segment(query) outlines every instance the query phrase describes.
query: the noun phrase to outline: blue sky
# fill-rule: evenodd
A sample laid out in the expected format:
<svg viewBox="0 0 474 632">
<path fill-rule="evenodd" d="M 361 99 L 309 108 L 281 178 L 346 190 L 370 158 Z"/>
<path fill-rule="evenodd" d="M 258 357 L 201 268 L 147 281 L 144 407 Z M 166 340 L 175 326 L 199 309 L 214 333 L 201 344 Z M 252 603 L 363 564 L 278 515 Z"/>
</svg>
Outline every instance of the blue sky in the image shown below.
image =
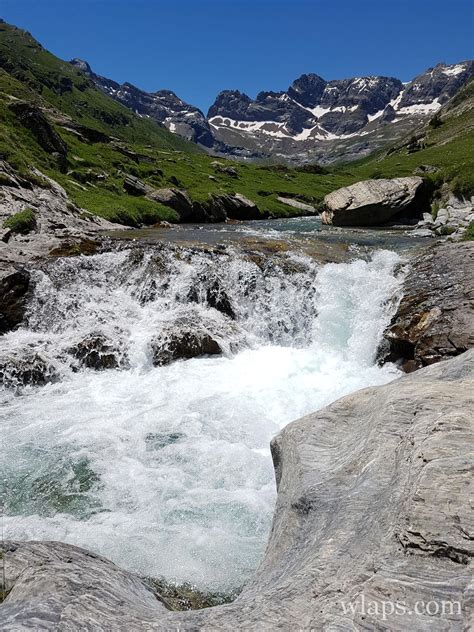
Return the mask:
<svg viewBox="0 0 474 632">
<path fill-rule="evenodd" d="M 0 17 L 30 31 L 44 46 L 63 59 L 80 57 L 88 61 L 96 72 L 121 82 L 128 81 L 146 90 L 171 89 L 182 98 L 206 111 L 220 90 L 230 88 L 240 89 L 253 97 L 261 90 L 283 90 L 302 73 L 314 72 L 328 79 L 374 74 L 394 76 L 406 81 L 441 60 L 450 63 L 473 57 L 473 0 L 147 0 L 0 0 Z"/>
</svg>

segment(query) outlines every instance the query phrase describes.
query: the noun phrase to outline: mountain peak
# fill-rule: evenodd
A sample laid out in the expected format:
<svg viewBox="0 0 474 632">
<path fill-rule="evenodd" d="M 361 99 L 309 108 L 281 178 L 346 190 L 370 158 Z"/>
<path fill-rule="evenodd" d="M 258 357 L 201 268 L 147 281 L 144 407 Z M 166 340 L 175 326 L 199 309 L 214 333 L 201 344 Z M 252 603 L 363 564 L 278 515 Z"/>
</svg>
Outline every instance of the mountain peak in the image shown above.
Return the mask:
<svg viewBox="0 0 474 632">
<path fill-rule="evenodd" d="M 89 63 L 79 58 L 73 58 L 69 63 L 84 72 L 90 75 L 92 72 L 91 65 L 90 67 Z"/>
</svg>

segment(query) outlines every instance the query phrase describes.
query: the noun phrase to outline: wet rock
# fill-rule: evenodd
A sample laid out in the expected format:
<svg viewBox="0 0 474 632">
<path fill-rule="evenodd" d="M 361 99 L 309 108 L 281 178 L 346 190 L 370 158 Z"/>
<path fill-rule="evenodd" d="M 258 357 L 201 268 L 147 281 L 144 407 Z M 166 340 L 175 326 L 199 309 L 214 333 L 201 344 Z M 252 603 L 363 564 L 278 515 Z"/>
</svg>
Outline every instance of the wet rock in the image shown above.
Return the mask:
<svg viewBox="0 0 474 632">
<path fill-rule="evenodd" d="M 421 212 L 421 199 L 423 180 L 417 176 L 403 178 L 387 179 L 375 179 L 358 182 L 353 185 L 339 189 L 327 195 L 324 199 L 325 209 L 321 215 L 323 224 L 332 224 L 338 226 L 367 226 L 384 224 L 396 217 L 403 215 L 407 217 Z"/>
<path fill-rule="evenodd" d="M 3 354 L 0 358 L 0 384 L 10 388 L 16 388 L 29 385 L 34 386 L 42 386 L 48 383 L 57 381 L 58 377 L 57 371 L 40 353 L 32 350 L 26 350 L 21 353 Z"/>
<path fill-rule="evenodd" d="M 470 408 L 474 370 L 474 349 L 453 359 L 423 369 L 385 385 L 363 389 L 285 427 L 272 443 L 278 494 L 272 528 L 264 559 L 235 602 L 198 611 L 173 612 L 136 576 L 97 555 L 71 545 L 55 542 L 4 542 L 6 597 L 0 612 L 0 626 L 3 632 L 16 632 L 21 629 L 57 630 L 59 625 L 71 632 L 92 628 L 107 630 L 338 630 L 470 630 L 469 598 L 472 582 L 470 562 L 474 556 L 469 499 L 474 435 Z M 414 606 L 421 603 L 438 604 L 436 612 Z M 389 605 L 406 605 L 406 610 L 389 610 Z M 442 608 L 440 604 L 451 604 L 453 608 Z"/>
<path fill-rule="evenodd" d="M 188 301 L 191 302 L 198 303 L 202 302 L 213 308 L 232 319 L 235 319 L 235 312 L 232 306 L 232 303 L 226 291 L 222 287 L 218 278 L 214 278 L 204 290 L 200 293 L 196 284 L 188 295 Z M 200 278 L 201 283 L 205 283 L 205 278 Z"/>
<path fill-rule="evenodd" d="M 153 451 L 161 449 L 167 446 L 175 443 L 179 441 L 187 435 L 181 432 L 173 432 L 171 433 L 148 433 L 145 437 L 146 449 L 149 451 Z"/>
<path fill-rule="evenodd" d="M 120 366 L 120 353 L 110 340 L 101 334 L 91 334 L 72 347 L 68 350 L 71 355 L 78 360 L 79 366 L 96 370 L 115 369 Z"/>
<path fill-rule="evenodd" d="M 158 366 L 166 365 L 176 360 L 185 359 L 189 359 L 206 355 L 218 355 L 222 353 L 221 347 L 215 338 L 208 332 L 204 329 L 201 329 L 183 319 L 174 323 L 159 336 L 154 338 L 151 343 L 153 365 Z"/>
<path fill-rule="evenodd" d="M 237 596 L 236 592 L 231 593 L 213 592 L 198 590 L 196 587 L 189 584 L 172 584 L 163 580 L 150 579 L 145 580 L 155 592 L 159 600 L 170 610 L 177 611 L 198 610 L 221 605 L 232 602 Z"/>
<path fill-rule="evenodd" d="M 0 271 L 0 334 L 8 331 L 14 328 L 20 324 L 24 317 L 26 309 L 27 295 L 30 284 L 30 275 L 26 270 L 7 267 Z"/>
<path fill-rule="evenodd" d="M 474 242 L 437 244 L 425 250 L 410 262 L 409 270 L 403 285 L 403 297 L 390 325 L 384 333 L 386 349 L 381 352 L 382 361 L 400 362 L 405 369 L 412 370 L 457 355 L 474 346 Z"/>
</svg>

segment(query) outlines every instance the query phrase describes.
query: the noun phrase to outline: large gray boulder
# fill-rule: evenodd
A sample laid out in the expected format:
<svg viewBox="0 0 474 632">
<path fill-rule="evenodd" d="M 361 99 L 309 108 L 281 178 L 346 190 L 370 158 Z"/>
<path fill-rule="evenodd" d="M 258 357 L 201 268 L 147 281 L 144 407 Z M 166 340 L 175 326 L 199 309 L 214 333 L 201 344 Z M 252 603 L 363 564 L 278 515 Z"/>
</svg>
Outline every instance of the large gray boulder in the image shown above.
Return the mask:
<svg viewBox="0 0 474 632">
<path fill-rule="evenodd" d="M 272 443 L 278 490 L 277 504 L 266 554 L 255 575 L 234 603 L 198 611 L 170 612 L 138 578 L 99 556 L 66 544 L 46 542 L 7 542 L 4 547 L 7 596 L 0 611 L 0 628 L 5 632 L 24 630 L 78 631 L 227 630 L 328 630 L 454 631 L 472 628 L 472 559 L 474 548 L 469 500 L 474 432 L 470 407 L 474 385 L 474 349 L 457 357 L 404 376 L 387 385 L 364 389 L 287 426 Z"/>
<path fill-rule="evenodd" d="M 321 215 L 323 224 L 332 224 L 338 226 L 368 226 L 384 224 L 400 214 L 409 215 L 415 211 L 419 200 L 423 182 L 422 178 L 417 176 L 389 179 L 376 179 L 361 181 L 349 186 L 338 189 L 325 196 L 324 203 L 325 209 Z"/>
</svg>

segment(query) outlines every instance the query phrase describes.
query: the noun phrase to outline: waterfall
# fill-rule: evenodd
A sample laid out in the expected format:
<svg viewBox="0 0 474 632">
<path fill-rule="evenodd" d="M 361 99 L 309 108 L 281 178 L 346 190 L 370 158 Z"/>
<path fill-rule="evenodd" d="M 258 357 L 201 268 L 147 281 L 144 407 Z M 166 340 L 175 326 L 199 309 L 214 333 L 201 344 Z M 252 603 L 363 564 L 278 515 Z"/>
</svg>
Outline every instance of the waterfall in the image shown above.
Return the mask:
<svg viewBox="0 0 474 632">
<path fill-rule="evenodd" d="M 215 590 L 228 590 L 240 586 L 256 567 L 267 541 L 276 493 L 268 442 L 285 424 L 359 388 L 392 380 L 398 373 L 394 366 L 375 366 L 376 347 L 394 306 L 390 300 L 400 285 L 394 271 L 400 258 L 394 252 L 378 251 L 370 259 L 323 266 L 306 257 L 290 252 L 266 259 L 229 248 L 220 253 L 165 246 L 135 247 L 91 256 L 59 259 L 34 272 L 35 284 L 24 326 L 0 338 L 1 412 L 4 449 L 1 458 L 5 538 L 57 539 L 91 549 L 138 573 Z M 170 349 L 174 330 L 183 323 L 213 338 L 223 353 L 157 365 L 153 355 Z M 85 341 L 100 341 L 100 355 L 110 368 L 98 371 L 80 360 Z M 42 384 L 24 384 L 20 368 L 26 363 L 43 376 Z"/>
</svg>

